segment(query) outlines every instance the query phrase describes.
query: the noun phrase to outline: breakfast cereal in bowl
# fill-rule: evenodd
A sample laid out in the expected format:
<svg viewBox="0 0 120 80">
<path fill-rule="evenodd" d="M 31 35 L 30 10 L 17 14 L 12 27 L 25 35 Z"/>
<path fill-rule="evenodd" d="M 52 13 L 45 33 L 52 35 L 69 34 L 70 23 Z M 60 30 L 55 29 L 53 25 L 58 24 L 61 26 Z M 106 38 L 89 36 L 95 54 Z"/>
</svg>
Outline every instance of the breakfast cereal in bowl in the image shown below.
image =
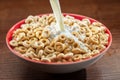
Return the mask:
<svg viewBox="0 0 120 80">
<path fill-rule="evenodd" d="M 107 27 L 106 27 L 101 23 L 91 18 L 84 16 L 75 14 L 67 13 L 63 13 L 64 16 L 63 19 L 65 31 L 60 31 L 60 28 L 57 26 L 55 18 L 53 14 L 44 14 L 36 16 L 30 16 L 14 25 L 8 32 L 6 38 L 6 42 L 9 49 L 16 55 L 23 60 L 28 64 L 30 64 L 30 66 L 34 66 L 35 69 L 39 68 L 42 71 L 52 73 L 66 73 L 76 71 L 85 68 L 90 65 L 94 63 L 102 57 L 109 48 L 111 44 L 112 40 L 112 36 L 110 32 Z"/>
<path fill-rule="evenodd" d="M 61 33 L 56 25 L 56 21 L 55 18 L 53 14 L 47 14 L 49 15 L 37 16 L 28 16 L 26 20 L 25 18 L 25 23 L 21 25 L 20 24 L 20 28 L 15 30 L 12 35 L 12 38 L 9 43 L 12 48 L 22 56 L 26 57 L 30 59 L 35 60 L 42 62 L 56 62 L 54 63 L 61 62 L 72 62 L 84 60 L 84 59 L 89 58 L 99 53 L 107 47 L 108 43 L 109 34 L 106 33 L 106 28 L 99 22 L 93 22 L 91 23 L 89 19 L 85 18 L 84 18 L 81 20 L 75 19 L 74 17 L 67 15 L 65 15 L 63 19 L 64 21 L 65 29 L 66 31 Z M 67 32 L 68 30 L 68 34 Z"/>
</svg>

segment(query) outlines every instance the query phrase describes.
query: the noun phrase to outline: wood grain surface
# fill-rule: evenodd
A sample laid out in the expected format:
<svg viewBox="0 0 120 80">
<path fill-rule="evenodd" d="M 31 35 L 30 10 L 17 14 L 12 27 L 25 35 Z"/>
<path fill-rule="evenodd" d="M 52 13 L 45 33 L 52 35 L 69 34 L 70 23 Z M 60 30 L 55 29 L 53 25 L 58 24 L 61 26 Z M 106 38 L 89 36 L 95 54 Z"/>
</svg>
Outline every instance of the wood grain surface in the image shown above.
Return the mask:
<svg viewBox="0 0 120 80">
<path fill-rule="evenodd" d="M 6 45 L 5 39 L 7 31 L 17 22 L 25 18 L 29 15 L 34 15 L 48 13 L 52 13 L 52 10 L 48 0 L 0 0 L 0 80 L 120 80 L 120 45 L 120 0 L 60 0 L 61 5 L 62 9 L 62 12 L 72 13 L 79 14 L 91 17 L 95 19 L 96 19 L 104 24 L 109 28 L 111 32 L 113 37 L 113 41 L 111 47 L 101 59 L 91 66 L 87 68 L 76 72 L 65 74 L 51 74 L 45 73 L 38 71 L 34 70 L 29 66 L 27 65 L 22 61 L 10 52 Z"/>
</svg>

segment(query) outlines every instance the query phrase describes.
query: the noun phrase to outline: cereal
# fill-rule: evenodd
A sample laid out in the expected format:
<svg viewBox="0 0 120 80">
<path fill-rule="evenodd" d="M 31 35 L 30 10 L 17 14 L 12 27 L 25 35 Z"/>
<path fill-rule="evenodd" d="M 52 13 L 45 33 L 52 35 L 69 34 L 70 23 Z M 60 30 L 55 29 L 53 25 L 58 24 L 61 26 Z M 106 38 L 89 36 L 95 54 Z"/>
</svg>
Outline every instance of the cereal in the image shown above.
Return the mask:
<svg viewBox="0 0 120 80">
<path fill-rule="evenodd" d="M 17 46 L 19 47 L 15 47 L 14 50 L 19 51 L 21 53 L 25 53 L 27 50 L 28 49 L 23 46 Z"/>
<path fill-rule="evenodd" d="M 44 43 L 43 43 L 39 41 L 35 41 L 31 43 L 33 45 L 30 45 L 34 48 L 43 48 L 44 47 Z"/>
<path fill-rule="evenodd" d="M 64 53 L 72 52 L 71 51 L 71 49 L 70 48 L 66 48 L 64 51 Z"/>
<path fill-rule="evenodd" d="M 73 57 L 73 53 L 71 52 L 69 52 L 65 54 L 64 57 L 65 59 L 69 59 Z"/>
<path fill-rule="evenodd" d="M 53 52 L 52 54 L 48 54 L 46 57 L 50 59 L 51 61 L 55 61 L 56 57 L 56 56 Z"/>
<path fill-rule="evenodd" d="M 11 40 L 10 43 L 10 45 L 14 47 L 17 46 L 18 46 L 18 42 L 15 40 Z"/>
<path fill-rule="evenodd" d="M 57 55 L 57 59 L 62 60 L 60 59 L 64 58 L 64 55 L 66 54 L 60 53 Z"/>
<path fill-rule="evenodd" d="M 75 61 L 78 61 L 82 59 L 84 57 L 80 54 L 75 54 L 73 57 L 74 62 Z"/>
<path fill-rule="evenodd" d="M 64 44 L 60 42 L 56 42 L 54 46 L 54 49 L 59 52 L 60 52 L 64 51 L 65 47 L 65 45 Z"/>
<path fill-rule="evenodd" d="M 104 32 L 106 31 L 102 24 L 98 22 L 95 22 L 91 23 L 89 19 L 85 18 L 81 20 L 75 19 L 74 17 L 67 15 L 63 17 L 64 24 L 66 29 L 74 36 L 72 38 L 69 34 L 65 34 L 56 29 L 56 22 L 55 18 L 53 14 L 48 14 L 50 15 L 36 16 L 31 16 L 31 15 L 26 19 L 24 24 L 21 25 L 19 29 L 17 29 L 13 32 L 12 39 L 9 43 L 13 48 L 16 51 L 20 53 L 21 53 L 22 56 L 35 60 L 43 62 L 57 62 L 55 63 L 62 62 L 72 62 L 86 59 L 87 58 L 91 57 L 97 54 L 101 51 L 106 48 L 106 46 L 108 43 L 108 39 L 109 35 L 106 33 Z"/>
<path fill-rule="evenodd" d="M 45 57 L 41 58 L 41 62 L 50 62 L 52 61 L 48 58 L 43 58 Z"/>
<path fill-rule="evenodd" d="M 83 50 L 79 48 L 73 48 L 72 51 L 74 54 L 84 54 L 87 53 Z"/>
<path fill-rule="evenodd" d="M 45 46 L 51 43 L 50 42 L 48 39 L 47 39 L 40 39 L 40 40 Z"/>
<path fill-rule="evenodd" d="M 48 30 L 44 30 L 41 35 L 42 38 L 48 38 L 50 35 L 50 31 Z"/>
<path fill-rule="evenodd" d="M 31 45 L 30 41 L 25 40 L 25 41 L 22 42 L 22 45 L 26 47 L 30 47 Z"/>
<path fill-rule="evenodd" d="M 64 35 L 60 35 L 58 39 L 60 40 L 58 41 L 64 42 L 66 40 L 66 36 Z"/>
<path fill-rule="evenodd" d="M 53 53 L 54 52 L 54 48 L 50 46 L 46 46 L 44 50 L 46 53 Z"/>
</svg>

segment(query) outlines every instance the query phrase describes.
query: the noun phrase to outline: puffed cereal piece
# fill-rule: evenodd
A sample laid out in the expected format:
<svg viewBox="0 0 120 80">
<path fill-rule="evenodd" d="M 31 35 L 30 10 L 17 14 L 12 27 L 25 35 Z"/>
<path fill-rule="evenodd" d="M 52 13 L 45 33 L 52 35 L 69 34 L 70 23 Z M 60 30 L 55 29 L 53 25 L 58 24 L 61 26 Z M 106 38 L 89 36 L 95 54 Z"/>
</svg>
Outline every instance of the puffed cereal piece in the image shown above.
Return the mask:
<svg viewBox="0 0 120 80">
<path fill-rule="evenodd" d="M 20 26 L 21 28 L 22 29 L 24 30 L 26 27 L 30 27 L 30 25 L 28 24 L 23 24 Z"/>
<path fill-rule="evenodd" d="M 64 18 L 64 24 L 68 26 L 72 26 L 74 23 L 72 19 L 68 19 Z"/>
<path fill-rule="evenodd" d="M 94 50 L 98 49 L 98 45 L 94 44 L 89 44 L 88 47 L 90 50 Z"/>
<path fill-rule="evenodd" d="M 40 22 L 44 19 L 47 19 L 47 15 L 38 16 L 41 18 L 39 18 L 39 22 Z"/>
<path fill-rule="evenodd" d="M 26 53 L 21 56 L 23 56 L 31 59 L 36 58 L 37 58 L 37 56 L 34 52 L 30 51 L 29 53 Z"/>
<path fill-rule="evenodd" d="M 59 36 L 58 39 L 60 42 L 65 42 L 66 38 L 67 37 L 63 34 Z"/>
<path fill-rule="evenodd" d="M 74 25 L 72 27 L 70 27 L 71 32 L 79 32 L 80 29 L 80 26 L 79 25 L 77 25 L 77 23 L 74 23 Z M 76 25 L 75 25 L 76 24 Z"/>
<path fill-rule="evenodd" d="M 43 15 L 45 16 L 41 16 L 40 20 L 39 18 L 40 26 L 43 27 L 44 27 L 48 25 L 47 16 L 48 15 Z"/>
<path fill-rule="evenodd" d="M 74 54 L 84 54 L 85 52 L 85 51 L 79 48 L 73 48 L 72 51 Z"/>
<path fill-rule="evenodd" d="M 9 44 L 14 47 L 17 46 L 18 46 L 18 42 L 17 41 L 13 39 L 13 40 L 10 41 Z"/>
<path fill-rule="evenodd" d="M 77 61 L 82 60 L 82 55 L 80 54 L 76 54 L 72 57 L 73 61 Z"/>
<path fill-rule="evenodd" d="M 75 41 L 72 45 L 73 48 L 76 48 L 80 47 L 78 43 L 76 42 Z"/>
<path fill-rule="evenodd" d="M 74 21 L 75 18 L 71 16 L 67 15 L 64 17 L 68 19 L 73 19 Z"/>
<path fill-rule="evenodd" d="M 41 31 L 42 33 L 43 29 L 42 27 L 37 27 L 35 28 L 34 28 L 33 32 Z"/>
<path fill-rule="evenodd" d="M 72 27 L 76 27 L 75 28 L 71 30 L 77 29 L 80 29 L 80 25 L 79 24 L 75 22 Z"/>
<path fill-rule="evenodd" d="M 91 37 L 92 36 L 92 32 L 89 28 L 87 32 L 86 30 L 86 37 Z"/>
<path fill-rule="evenodd" d="M 82 22 L 80 22 L 79 26 L 84 28 L 87 27 L 88 27 L 88 25 Z"/>
<path fill-rule="evenodd" d="M 80 48 L 73 48 L 72 51 L 74 54 L 80 54 L 81 51 Z"/>
<path fill-rule="evenodd" d="M 24 39 L 26 36 L 24 32 L 20 32 L 22 33 L 18 33 L 16 37 L 15 35 L 15 38 L 17 41 L 24 40 Z"/>
<path fill-rule="evenodd" d="M 13 33 L 12 37 L 13 36 L 14 37 L 18 35 L 18 34 L 24 32 L 25 33 L 27 32 L 23 29 L 16 29 Z"/>
<path fill-rule="evenodd" d="M 23 41 L 25 40 L 22 40 L 18 41 L 18 46 L 23 46 Z"/>
<path fill-rule="evenodd" d="M 37 22 L 38 22 L 40 17 L 38 16 L 34 16 L 34 21 Z"/>
<path fill-rule="evenodd" d="M 15 47 L 14 50 L 20 52 L 21 53 L 25 53 L 27 50 L 27 48 L 22 46 L 17 46 L 19 47 Z"/>
<path fill-rule="evenodd" d="M 22 38 L 21 36 L 17 35 L 18 36 L 14 37 L 15 40 L 19 42 Z"/>
<path fill-rule="evenodd" d="M 31 37 L 33 38 L 29 38 L 29 42 L 31 43 L 39 40 L 37 39 L 39 38 Z"/>
<path fill-rule="evenodd" d="M 59 52 L 61 52 L 65 49 L 65 45 L 64 44 L 60 42 L 56 42 L 54 46 L 54 49 Z"/>
<path fill-rule="evenodd" d="M 45 46 L 44 43 L 43 43 L 40 41 L 35 41 L 31 43 L 31 46 L 34 48 L 43 48 Z"/>
<path fill-rule="evenodd" d="M 26 52 L 26 53 L 30 53 L 31 51 L 35 53 L 35 49 L 34 49 L 31 47 L 29 47 Z"/>
<path fill-rule="evenodd" d="M 29 24 L 22 24 L 21 27 L 23 31 L 24 29 L 27 34 L 28 31 L 32 31 L 33 27 Z"/>
<path fill-rule="evenodd" d="M 45 48 L 44 51 L 43 55 L 46 57 L 49 53 L 45 51 Z"/>
<path fill-rule="evenodd" d="M 53 53 L 54 52 L 54 48 L 50 46 L 46 46 L 44 50 L 46 53 Z"/>
<path fill-rule="evenodd" d="M 84 27 L 80 27 L 79 32 L 79 34 L 85 34 L 86 33 L 86 29 Z"/>
<path fill-rule="evenodd" d="M 27 34 L 27 38 L 28 37 L 30 38 L 35 37 L 35 33 L 34 33 L 31 31 L 30 30 Z"/>
<path fill-rule="evenodd" d="M 29 24 L 34 22 L 34 16 L 31 15 L 26 18 L 25 23 Z"/>
<path fill-rule="evenodd" d="M 101 44 L 106 45 L 108 44 L 108 41 L 109 35 L 105 33 L 100 33 L 98 34 L 99 36 L 99 40 Z"/>
<path fill-rule="evenodd" d="M 100 45 L 92 45 L 90 46 L 90 50 L 99 50 L 100 51 L 106 48 L 106 46 L 102 44 L 98 44 Z"/>
<path fill-rule="evenodd" d="M 88 25 L 92 24 L 91 23 L 89 19 L 85 18 L 81 20 L 83 21 L 82 22 Z"/>
<path fill-rule="evenodd" d="M 71 52 L 69 52 L 65 54 L 64 57 L 65 59 L 69 59 L 73 57 L 74 54 Z"/>
<path fill-rule="evenodd" d="M 56 57 L 57 56 L 53 53 L 49 54 L 46 56 L 46 57 L 50 59 L 51 61 L 55 61 Z"/>
<path fill-rule="evenodd" d="M 22 38 L 26 36 L 25 32 L 21 32 L 17 34 L 19 35 L 17 36 L 20 36 Z"/>
<path fill-rule="evenodd" d="M 93 22 L 92 25 L 95 26 L 99 27 L 102 26 L 102 23 L 98 22 Z"/>
<path fill-rule="evenodd" d="M 57 55 L 57 59 L 60 60 L 64 58 L 64 54 L 62 53 L 60 53 Z"/>
<path fill-rule="evenodd" d="M 66 53 L 71 52 L 71 48 L 66 48 L 66 50 L 65 48 L 63 52 Z"/>
<path fill-rule="evenodd" d="M 45 46 L 50 44 L 50 41 L 47 39 L 40 39 L 40 43 L 41 41 Z"/>
<path fill-rule="evenodd" d="M 31 46 L 31 42 L 27 40 L 26 40 L 22 42 L 22 45 L 28 48 L 29 47 Z"/>
<path fill-rule="evenodd" d="M 89 41 L 90 39 L 90 43 L 97 44 L 99 44 L 99 36 L 97 35 L 92 35 L 92 37 L 90 37 Z"/>
<path fill-rule="evenodd" d="M 71 38 L 67 38 L 66 42 L 69 44 L 72 44 L 74 41 L 75 40 Z"/>
<path fill-rule="evenodd" d="M 39 50 L 37 54 L 38 58 L 41 58 L 44 53 L 44 51 L 43 50 Z"/>
<path fill-rule="evenodd" d="M 37 55 L 40 49 L 41 50 L 44 48 L 37 48 L 36 47 L 35 52 Z"/>
<path fill-rule="evenodd" d="M 82 59 L 90 58 L 91 57 L 91 53 L 87 53 L 82 55 Z"/>
<path fill-rule="evenodd" d="M 33 28 L 32 30 L 33 32 L 35 28 L 40 27 L 41 27 L 39 22 L 35 22 L 37 23 L 33 23 L 29 25 Z"/>
<path fill-rule="evenodd" d="M 100 27 L 95 27 L 95 26 L 91 28 L 92 34 L 96 34 L 97 33 L 100 31 Z"/>
<path fill-rule="evenodd" d="M 46 20 L 48 16 L 49 15 L 45 15 L 41 16 L 42 19 Z"/>
<path fill-rule="evenodd" d="M 50 31 L 48 30 L 43 30 L 42 34 L 41 35 L 42 38 L 48 38 L 50 35 Z"/>
<path fill-rule="evenodd" d="M 25 37 L 23 37 L 19 40 L 22 41 L 29 40 L 30 38 L 29 39 L 26 35 Z"/>
<path fill-rule="evenodd" d="M 107 29 L 103 26 L 100 26 L 100 29 L 101 33 L 105 32 L 106 30 Z"/>
<path fill-rule="evenodd" d="M 42 31 L 39 31 L 35 32 L 36 37 L 39 39 L 41 39 Z"/>
<path fill-rule="evenodd" d="M 55 43 L 55 41 L 51 41 L 50 44 L 51 47 L 54 47 Z"/>
<path fill-rule="evenodd" d="M 54 16 L 55 15 L 51 14 L 47 17 L 48 23 L 49 26 L 51 23 L 56 21 Z"/>
<path fill-rule="evenodd" d="M 32 58 L 32 60 L 40 61 L 39 60 L 41 59 L 36 58 Z"/>
<path fill-rule="evenodd" d="M 97 50 L 93 50 L 91 54 L 93 56 L 99 53 L 101 51 Z"/>
<path fill-rule="evenodd" d="M 98 50 L 100 51 L 106 48 L 106 46 L 101 44 L 98 45 Z"/>
<path fill-rule="evenodd" d="M 41 62 L 50 62 L 52 61 L 48 58 L 43 57 L 42 59 L 41 57 Z"/>
<path fill-rule="evenodd" d="M 80 36 L 79 35 L 79 33 L 75 31 L 73 31 L 72 34 L 73 35 L 76 37 Z"/>
</svg>

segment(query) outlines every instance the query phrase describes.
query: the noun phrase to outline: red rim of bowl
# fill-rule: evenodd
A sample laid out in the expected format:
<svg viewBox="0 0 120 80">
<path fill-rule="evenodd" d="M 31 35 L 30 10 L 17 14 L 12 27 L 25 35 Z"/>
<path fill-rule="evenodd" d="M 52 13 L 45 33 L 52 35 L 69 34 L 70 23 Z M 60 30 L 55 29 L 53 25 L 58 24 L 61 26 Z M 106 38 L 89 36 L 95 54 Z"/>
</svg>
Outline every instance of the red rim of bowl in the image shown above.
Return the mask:
<svg viewBox="0 0 120 80">
<path fill-rule="evenodd" d="M 17 56 L 27 61 L 40 64 L 44 64 L 49 65 L 47 64 L 52 65 L 63 65 L 72 64 L 84 62 L 95 58 L 99 56 L 108 50 L 111 45 L 112 41 L 112 37 L 111 33 L 108 28 L 104 25 L 102 24 L 106 29 L 106 33 L 110 34 L 109 35 L 108 44 L 106 48 L 99 53 L 89 58 L 86 58 L 86 59 L 73 62 L 62 62 L 58 63 L 54 62 L 50 62 L 48 63 L 35 60 L 30 59 L 23 56 L 22 57 L 20 53 L 15 51 L 16 50 L 13 50 L 9 43 L 9 42 L 12 38 L 13 31 L 14 31 L 20 27 L 20 25 L 26 23 L 24 21 L 26 20 L 24 19 L 18 22 L 14 25 L 12 26 L 14 27 L 11 27 L 6 36 L 6 43 L 11 52 Z M 89 17 L 83 16 L 83 15 L 68 13 L 63 13 L 64 16 L 68 15 L 72 16 L 76 19 L 83 20 L 81 19 L 85 18 L 89 19 L 91 23 L 94 22 L 100 22 L 96 20 Z M 46 14 L 41 14 L 37 16 L 48 15 L 52 13 L 50 13 Z"/>
</svg>

